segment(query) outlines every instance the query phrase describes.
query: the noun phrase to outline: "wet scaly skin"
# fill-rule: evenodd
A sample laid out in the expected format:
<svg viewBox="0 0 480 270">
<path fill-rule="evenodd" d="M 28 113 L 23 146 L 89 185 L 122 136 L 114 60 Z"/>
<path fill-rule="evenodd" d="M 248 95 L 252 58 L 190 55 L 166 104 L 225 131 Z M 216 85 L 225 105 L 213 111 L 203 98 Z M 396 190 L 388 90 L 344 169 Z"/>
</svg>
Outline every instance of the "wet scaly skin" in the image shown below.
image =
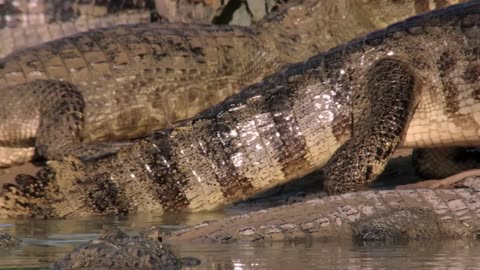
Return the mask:
<svg viewBox="0 0 480 270">
<path fill-rule="evenodd" d="M 146 135 L 153 130 L 171 126 L 174 122 L 186 119 L 224 99 L 247 85 L 251 84 L 289 64 L 299 61 L 365 33 L 412 15 L 456 2 L 452 1 L 439 1 L 437 6 L 429 5 L 421 6 L 401 1 L 328 1 L 306 0 L 291 3 L 270 14 L 253 28 L 222 26 L 203 26 L 183 24 L 143 25 L 120 26 L 88 32 L 17 52 L 0 61 L 0 83 L 3 96 L 0 105 L 0 166 L 5 167 L 29 161 L 33 156 L 35 147 L 38 155 L 50 159 L 60 159 L 69 153 L 87 160 L 115 152 L 120 147 L 97 142 L 134 138 Z"/>
<path fill-rule="evenodd" d="M 2 215 L 53 216 L 119 214 L 138 212 L 166 212 L 211 210 L 245 198 L 318 169 L 324 166 L 327 192 L 339 193 L 363 189 L 379 175 L 396 148 L 404 147 L 472 146 L 480 143 L 477 131 L 480 126 L 477 116 L 480 112 L 480 107 L 476 96 L 479 77 L 474 75 L 480 64 L 477 52 L 480 48 L 480 2 L 476 1 L 469 4 L 459 5 L 409 19 L 288 67 L 257 84 L 251 86 L 191 119 L 178 123 L 172 128 L 159 131 L 124 148 L 115 155 L 85 163 L 73 158 L 60 162 L 50 162 L 37 178 L 24 175 L 16 185 L 7 185 L 1 207 Z"/>
</svg>

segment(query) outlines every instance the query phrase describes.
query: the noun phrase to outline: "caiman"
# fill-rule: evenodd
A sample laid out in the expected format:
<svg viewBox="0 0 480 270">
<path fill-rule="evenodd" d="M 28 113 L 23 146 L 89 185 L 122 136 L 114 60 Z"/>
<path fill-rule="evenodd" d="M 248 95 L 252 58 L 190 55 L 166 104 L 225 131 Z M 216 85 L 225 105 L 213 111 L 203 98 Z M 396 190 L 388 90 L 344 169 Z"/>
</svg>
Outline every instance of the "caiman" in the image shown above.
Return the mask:
<svg viewBox="0 0 480 270">
<path fill-rule="evenodd" d="M 78 247 L 53 264 L 52 269 L 122 269 L 157 270 L 161 269 L 170 270 L 183 269 L 183 267 L 192 267 L 200 264 L 200 260 L 192 257 L 182 258 L 178 258 L 162 243 L 161 238 L 156 230 L 148 230 L 137 236 L 130 237 L 118 228 L 104 227 L 100 234 L 99 239 L 93 240 Z"/>
<path fill-rule="evenodd" d="M 265 209 L 250 213 L 202 223 L 183 229 L 162 238 L 166 242 L 178 242 L 182 241 L 228 243 L 238 241 L 260 242 L 281 241 L 298 241 L 314 239 L 330 240 L 351 239 L 359 241 L 385 241 L 390 242 L 408 240 L 437 239 L 477 239 L 480 235 L 480 220 L 479 216 L 480 198 L 478 189 L 462 188 L 464 189 L 438 189 L 365 191 L 309 200 L 288 205 Z"/>
<path fill-rule="evenodd" d="M 190 117 L 254 82 L 288 64 L 306 59 L 324 49 L 332 47 L 385 24 L 430 9 L 429 5 L 420 5 L 416 2 L 392 1 L 328 1 L 306 0 L 298 3 L 292 3 L 269 15 L 254 27 L 192 25 L 184 24 L 144 24 L 126 25 L 92 30 L 13 53 L 0 61 L 0 84 L 3 95 L 0 104 L 0 168 L 29 161 L 36 150 L 36 155 L 50 159 L 59 159 L 68 154 L 87 159 L 113 153 L 123 144 L 105 144 L 100 141 L 122 140 L 146 135 L 153 130 L 170 126 L 175 122 Z M 450 1 L 439 1 L 439 5 L 448 5 Z"/>
<path fill-rule="evenodd" d="M 478 95 L 480 63 L 480 1 L 474 1 L 410 18 L 298 63 L 293 64 L 232 96 L 192 118 L 178 123 L 173 127 L 158 131 L 123 148 L 114 155 L 86 162 L 73 158 L 68 158 L 62 162 L 52 161 L 37 177 L 20 176 L 16 185 L 7 185 L 0 210 L 4 216 L 25 216 L 60 217 L 72 215 L 117 214 L 153 211 L 159 213 L 177 211 L 194 211 L 209 210 L 223 206 L 299 177 L 323 167 L 326 188 L 329 193 L 340 193 L 365 189 L 382 171 L 395 150 L 400 147 L 474 146 L 479 144 L 480 106 Z"/>
<path fill-rule="evenodd" d="M 60 1 L 56 0 L 9 0 L 0 5 L 0 57 L 4 57 L 15 50 L 37 45 L 41 43 L 88 30 L 94 28 L 105 27 L 122 24 L 135 23 L 146 23 L 151 21 L 156 18 L 155 5 L 154 0 L 96 1 L 92 0 L 79 2 L 75 0 Z"/>
</svg>

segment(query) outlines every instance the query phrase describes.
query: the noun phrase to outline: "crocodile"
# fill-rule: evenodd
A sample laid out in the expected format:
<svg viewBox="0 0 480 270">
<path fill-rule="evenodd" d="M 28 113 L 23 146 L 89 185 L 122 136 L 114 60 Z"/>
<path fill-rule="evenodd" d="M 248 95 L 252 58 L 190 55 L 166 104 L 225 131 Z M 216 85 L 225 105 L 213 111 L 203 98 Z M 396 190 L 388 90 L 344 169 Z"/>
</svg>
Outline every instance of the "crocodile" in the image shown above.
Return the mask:
<svg viewBox="0 0 480 270">
<path fill-rule="evenodd" d="M 125 1 L 85 1 L 79 2 L 74 0 L 62 1 L 57 1 L 39 0 L 35 1 L 19 0 L 5 1 L 0 7 L 0 57 L 4 57 L 15 50 L 30 47 L 41 43 L 88 30 L 93 28 L 113 26 L 113 25 L 137 23 L 146 23 L 155 20 L 159 20 L 155 11 L 155 6 L 153 0 Z"/>
<path fill-rule="evenodd" d="M 47 43 L 36 47 L 18 51 L 0 61 L 0 83 L 4 97 L 0 102 L 0 167 L 6 167 L 31 160 L 34 154 L 49 159 L 60 159 L 69 153 L 85 159 L 97 157 L 113 153 L 124 144 L 106 144 L 101 141 L 118 141 L 145 135 L 153 130 L 170 126 L 175 122 L 191 117 L 244 87 L 289 64 L 306 59 L 322 50 L 409 15 L 431 8 L 401 1 L 328 1 L 306 0 L 291 3 L 270 14 L 253 27 L 170 24 L 135 24 L 93 30 Z M 453 1 L 439 1 L 445 6 Z M 135 96 L 131 91 L 132 87 L 136 89 Z"/>
<path fill-rule="evenodd" d="M 357 241 L 383 241 L 390 242 L 410 240 L 433 239 L 478 239 L 480 232 L 479 204 L 480 200 L 479 189 L 465 188 L 460 189 L 442 189 L 434 190 L 428 189 L 406 190 L 372 190 L 313 199 L 292 204 L 266 209 L 213 221 L 207 221 L 172 233 L 163 237 L 164 242 L 171 243 L 186 241 L 195 242 L 228 243 L 239 241 L 256 242 L 287 241 L 301 241 L 314 239 L 329 240 L 351 239 Z"/>
<path fill-rule="evenodd" d="M 165 247 L 156 231 L 152 230 L 147 230 L 139 235 L 130 237 L 117 227 L 104 227 L 100 233 L 99 239 L 91 241 L 78 247 L 74 250 L 53 264 L 53 269 L 155 269 L 180 269 L 184 266 L 189 267 L 200 265 L 200 260 L 191 257 L 183 258 L 178 258 L 169 250 Z"/>
<path fill-rule="evenodd" d="M 84 162 L 72 156 L 62 161 L 52 161 L 36 176 L 21 175 L 15 184 L 5 185 L 0 215 L 11 216 L 62 217 L 74 215 L 128 214 L 134 212 L 151 212 L 200 211 L 218 208 L 323 168 L 326 190 L 331 194 L 357 191 L 368 187 L 382 171 L 386 163 L 397 148 L 406 147 L 475 146 L 480 140 L 478 133 L 480 109 L 478 95 L 480 60 L 480 1 L 473 1 L 413 17 L 287 67 L 191 118 L 177 123 L 172 127 L 157 131 L 122 148 L 116 154 Z"/>
</svg>

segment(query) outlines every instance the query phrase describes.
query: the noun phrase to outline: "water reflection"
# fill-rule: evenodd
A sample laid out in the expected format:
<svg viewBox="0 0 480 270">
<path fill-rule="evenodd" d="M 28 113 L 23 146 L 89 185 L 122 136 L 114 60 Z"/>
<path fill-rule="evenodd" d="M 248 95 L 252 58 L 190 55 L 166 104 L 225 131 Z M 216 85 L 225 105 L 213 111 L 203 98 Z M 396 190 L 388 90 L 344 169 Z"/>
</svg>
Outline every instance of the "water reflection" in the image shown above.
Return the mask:
<svg viewBox="0 0 480 270">
<path fill-rule="evenodd" d="M 200 258 L 203 262 L 201 266 L 193 269 L 230 269 L 234 270 L 247 269 L 472 269 L 480 267 L 480 242 L 474 241 L 413 242 L 401 245 L 357 245 L 350 242 L 315 242 L 258 244 L 240 243 L 228 245 L 186 244 L 171 246 L 172 250 L 179 256 L 194 256 Z M 206 220 L 216 219 L 226 215 L 238 214 L 238 210 L 234 211 L 192 215 L 158 216 L 147 215 L 124 218 L 120 217 L 86 218 L 81 219 L 18 221 L 16 223 L 0 222 L 0 230 L 12 233 L 24 241 L 19 248 L 6 252 L 0 253 L 0 269 L 9 268 L 26 269 L 31 266 L 40 269 L 46 267 L 81 243 L 95 238 L 102 226 L 106 224 L 119 226 L 126 231 L 132 233 L 137 232 L 146 227 L 162 224 L 165 230 L 173 230 L 179 228 L 181 224 L 193 224 Z"/>
<path fill-rule="evenodd" d="M 187 245 L 172 247 L 175 252 L 184 256 L 196 256 L 204 262 L 199 269 L 230 269 L 234 270 L 251 269 L 383 269 L 478 269 L 480 265 L 480 245 L 478 241 L 444 241 L 442 242 L 420 242 L 404 245 L 374 246 L 361 246 L 346 242 L 313 242 L 305 244 L 280 243 L 261 245 L 244 244 L 226 245 Z"/>
<path fill-rule="evenodd" d="M 140 215 L 125 217 L 100 217 L 76 218 L 61 220 L 18 220 L 13 223 L 10 221 L 0 220 L 0 231 L 11 233 L 24 242 L 16 249 L 5 252 L 0 250 L 0 269 L 17 267 L 44 267 L 49 265 L 56 260 L 60 258 L 80 244 L 96 238 L 103 225 L 113 225 L 118 226 L 130 233 L 136 233 L 147 227 L 163 224 L 166 231 L 170 230 L 174 230 L 186 225 L 192 225 L 207 220 L 218 219 L 231 214 L 219 212 L 211 212 L 186 215 L 167 215 L 163 216 L 147 215 Z"/>
</svg>

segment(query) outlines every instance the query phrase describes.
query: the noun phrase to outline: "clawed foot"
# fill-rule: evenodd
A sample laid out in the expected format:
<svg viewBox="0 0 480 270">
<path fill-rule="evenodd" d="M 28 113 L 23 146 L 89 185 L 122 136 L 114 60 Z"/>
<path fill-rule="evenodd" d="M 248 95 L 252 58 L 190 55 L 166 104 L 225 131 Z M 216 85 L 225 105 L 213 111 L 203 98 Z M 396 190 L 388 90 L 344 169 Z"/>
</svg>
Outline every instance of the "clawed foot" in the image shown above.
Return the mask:
<svg viewBox="0 0 480 270">
<path fill-rule="evenodd" d="M 433 180 L 428 180 L 412 184 L 400 185 L 395 188 L 397 189 L 411 189 L 428 188 L 432 189 L 449 188 L 454 188 L 460 182 L 466 178 L 471 177 L 480 176 L 480 169 L 471 169 L 473 170 L 468 170 L 451 176 L 443 179 Z"/>
</svg>

